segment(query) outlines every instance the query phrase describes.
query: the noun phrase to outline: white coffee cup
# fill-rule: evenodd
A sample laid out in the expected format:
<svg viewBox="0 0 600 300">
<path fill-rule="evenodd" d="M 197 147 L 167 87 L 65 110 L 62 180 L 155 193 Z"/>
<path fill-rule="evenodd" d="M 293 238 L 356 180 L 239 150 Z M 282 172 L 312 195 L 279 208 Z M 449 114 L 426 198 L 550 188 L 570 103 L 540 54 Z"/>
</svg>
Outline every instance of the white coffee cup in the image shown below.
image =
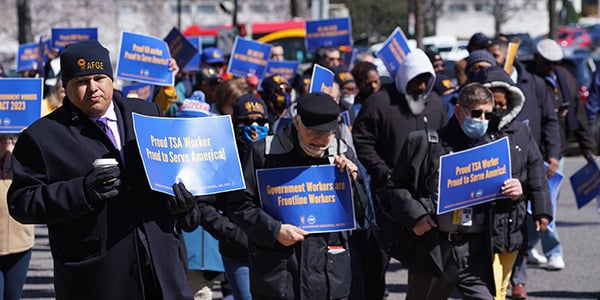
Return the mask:
<svg viewBox="0 0 600 300">
<path fill-rule="evenodd" d="M 103 168 L 113 166 L 118 166 L 118 161 L 114 158 L 99 158 L 101 159 L 96 159 L 93 163 L 93 167 L 97 169 L 99 168 Z"/>
</svg>

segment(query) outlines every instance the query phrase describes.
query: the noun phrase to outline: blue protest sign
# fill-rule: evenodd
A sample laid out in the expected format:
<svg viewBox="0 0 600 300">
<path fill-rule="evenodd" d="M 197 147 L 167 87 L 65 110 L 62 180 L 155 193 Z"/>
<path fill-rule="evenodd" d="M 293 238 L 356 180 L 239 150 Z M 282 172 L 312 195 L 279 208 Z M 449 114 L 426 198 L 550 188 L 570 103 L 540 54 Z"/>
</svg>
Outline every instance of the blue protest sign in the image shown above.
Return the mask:
<svg viewBox="0 0 600 300">
<path fill-rule="evenodd" d="M 313 70 L 309 91 L 310 92 L 320 92 L 330 94 L 333 87 L 334 78 L 334 74 L 332 71 L 317 64 L 315 64 Z"/>
<path fill-rule="evenodd" d="M 122 90 L 123 95 L 127 97 L 138 98 L 151 102 L 152 102 L 154 93 L 154 85 L 149 84 L 145 83 L 135 83 L 123 87 Z"/>
<path fill-rule="evenodd" d="M 578 208 L 580 209 L 595 198 L 600 194 L 600 171 L 596 163 L 587 164 L 576 172 L 570 177 L 570 181 L 572 186 Z"/>
<path fill-rule="evenodd" d="M 410 49 L 405 36 L 400 27 L 396 27 L 396 28 L 393 32 L 384 43 L 382 47 L 377 54 L 377 57 L 381 59 L 386 67 L 393 79 L 396 71 L 406 56 L 410 51 Z"/>
<path fill-rule="evenodd" d="M 160 39 L 150 36 L 127 32 L 122 32 L 120 44 L 120 49 L 116 69 L 116 76 L 122 79 L 146 83 L 163 86 L 174 86 L 174 73 L 169 70 L 170 52 L 167 43 Z"/>
<path fill-rule="evenodd" d="M 227 68 L 227 72 L 236 76 L 245 77 L 249 74 L 255 74 L 260 79 L 264 78 L 264 74 L 270 54 L 271 49 L 271 45 L 255 41 L 242 38 L 237 36 L 235 40 L 230 59 Z"/>
<path fill-rule="evenodd" d="M 221 116 L 197 118 L 174 118 L 152 117 L 133 113 L 134 128 L 138 145 L 148 180 L 152 189 L 168 194 L 173 195 L 172 185 L 177 182 L 183 182 L 191 193 L 195 195 L 205 195 L 245 188 L 230 116 Z"/>
<path fill-rule="evenodd" d="M 350 230 L 355 229 L 354 210 L 351 183 L 347 172 L 341 172 L 335 165 L 325 165 L 321 166 L 310 166 L 256 170 L 257 182 L 262 209 L 273 218 L 287 224 L 293 224 L 311 233 Z"/>
<path fill-rule="evenodd" d="M 557 172 L 555 172 L 553 176 L 548 179 L 548 183 L 551 197 L 552 207 L 553 216 L 556 216 L 556 210 L 558 194 L 564 177 L 561 173 Z M 553 219 L 548 225 L 548 229 L 553 230 L 555 229 L 555 224 L 556 219 L 554 217 Z M 547 162 L 546 164 L 545 162 L 546 170 L 548 167 Z"/>
<path fill-rule="evenodd" d="M 281 75 L 288 80 L 289 83 L 293 82 L 299 63 L 298 61 L 279 61 L 269 60 L 267 64 L 264 77 L 266 78 L 272 75 L 278 74 Z"/>
<path fill-rule="evenodd" d="M 503 182 L 511 177 L 511 169 L 508 136 L 487 144 L 462 151 L 444 155 L 440 159 L 440 168 L 438 193 L 439 197 L 438 214 L 442 214 L 454 210 L 471 206 L 504 197 L 500 191 Z"/>
<path fill-rule="evenodd" d="M 342 58 L 344 62 L 344 65 L 347 66 L 348 70 L 348 71 L 352 71 L 356 58 L 358 54 L 358 49 L 352 49 L 352 50 L 348 52 L 344 52 Z"/>
<path fill-rule="evenodd" d="M 40 58 L 39 43 L 31 43 L 27 44 L 23 44 L 18 46 L 18 50 L 16 62 L 16 70 L 20 72 L 27 70 L 33 70 L 38 68 Z"/>
<path fill-rule="evenodd" d="M 169 34 L 165 37 L 164 41 L 169 45 L 170 52 L 172 56 L 180 67 L 186 66 L 193 56 L 198 53 L 198 48 L 187 39 L 177 28 L 173 27 Z"/>
<path fill-rule="evenodd" d="M 306 36 L 305 41 L 306 49 L 309 51 L 313 51 L 321 47 L 327 47 L 348 46 L 352 44 L 352 37 L 351 22 L 349 17 L 339 18 L 319 20 L 310 20 L 305 22 Z"/>
<path fill-rule="evenodd" d="M 187 72 L 196 71 L 200 70 L 200 66 L 202 49 L 201 38 L 199 37 L 187 37 L 188 41 L 195 46 L 197 50 L 189 61 L 182 70 Z"/>
<path fill-rule="evenodd" d="M 98 38 L 97 28 L 52 28 L 52 46 L 60 52 L 69 44 L 78 42 L 80 41 L 97 40 Z"/>
<path fill-rule="evenodd" d="M 41 117 L 42 102 L 43 78 L 0 78 L 0 133 L 18 133 L 35 121 Z"/>
</svg>

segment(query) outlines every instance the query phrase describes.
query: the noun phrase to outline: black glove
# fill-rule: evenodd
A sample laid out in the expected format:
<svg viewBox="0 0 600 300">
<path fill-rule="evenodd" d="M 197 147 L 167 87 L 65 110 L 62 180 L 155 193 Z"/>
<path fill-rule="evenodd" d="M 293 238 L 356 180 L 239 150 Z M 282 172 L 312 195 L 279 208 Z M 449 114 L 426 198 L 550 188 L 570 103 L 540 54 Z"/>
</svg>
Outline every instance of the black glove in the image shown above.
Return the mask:
<svg viewBox="0 0 600 300">
<path fill-rule="evenodd" d="M 121 184 L 120 175 L 120 170 L 118 166 L 108 166 L 110 167 L 98 168 L 94 168 L 85 175 L 84 180 L 84 187 L 87 200 L 92 204 L 95 204 L 103 202 L 110 198 L 116 197 L 119 193 L 118 188 Z"/>
<path fill-rule="evenodd" d="M 184 184 L 180 182 L 180 183 L 173 184 L 174 197 L 172 197 L 168 203 L 170 213 L 176 215 L 186 213 L 188 212 L 196 205 L 197 201 L 196 197 L 191 194 L 186 188 Z"/>
</svg>

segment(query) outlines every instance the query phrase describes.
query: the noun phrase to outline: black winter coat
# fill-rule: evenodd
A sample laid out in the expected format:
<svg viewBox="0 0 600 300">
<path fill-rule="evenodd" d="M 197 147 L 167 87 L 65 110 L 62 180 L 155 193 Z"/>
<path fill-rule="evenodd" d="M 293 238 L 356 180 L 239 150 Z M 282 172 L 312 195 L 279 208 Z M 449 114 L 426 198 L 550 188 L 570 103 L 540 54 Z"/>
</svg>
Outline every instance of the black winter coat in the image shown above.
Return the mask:
<svg viewBox="0 0 600 300">
<path fill-rule="evenodd" d="M 66 99 L 63 106 L 47 116 L 35 122 L 22 132 L 13 152 L 14 180 L 8 194 L 10 213 L 14 218 L 23 223 L 47 224 L 54 265 L 54 285 L 57 299 L 143 299 L 143 288 L 139 271 L 141 263 L 138 258 L 143 257 L 140 240 L 145 240 L 148 248 L 147 254 L 158 281 L 164 299 L 193 299 L 186 278 L 186 257 L 181 235 L 175 231 L 176 221 L 167 211 L 167 195 L 151 191 L 145 175 L 139 150 L 136 144 L 132 120 L 132 112 L 155 116 L 161 113 L 156 105 L 137 99 L 124 99 L 116 92 L 113 97 L 121 132 L 124 162 L 109 139 L 95 123 Z M 91 206 L 86 199 L 83 180 L 96 158 L 116 158 L 121 168 L 121 178 L 123 183 L 118 196 L 96 206 Z M 140 237 L 141 232 L 146 239 Z"/>
<path fill-rule="evenodd" d="M 389 175 L 393 172 L 393 168 L 400 163 L 400 153 L 403 145 L 410 132 L 426 128 L 435 129 L 443 127 L 448 119 L 446 111 L 439 96 L 431 92 L 426 99 L 426 108 L 422 113 L 416 116 L 412 114 L 403 95 L 397 92 L 393 83 L 384 85 L 381 90 L 373 94 L 366 100 L 353 125 L 352 135 L 358 158 L 365 167 L 371 177 L 371 186 L 374 191 L 386 185 Z"/>
<path fill-rule="evenodd" d="M 298 145 L 297 134 L 294 125 L 290 123 L 275 135 L 270 145 L 278 143 L 284 147 L 269 146 L 269 154 L 265 155 L 267 139 L 255 142 L 245 156 L 242 163 L 244 170 L 246 189 L 229 193 L 227 199 L 227 210 L 231 212 L 230 217 L 248 234 L 251 291 L 254 299 L 336 299 L 347 297 L 350 291 L 351 273 L 350 257 L 348 245 L 348 231 L 310 234 L 302 241 L 286 248 L 276 240 L 281 227 L 281 222 L 273 218 L 260 208 L 260 204 L 255 175 L 257 169 L 331 164 L 328 157 L 315 158 L 305 155 Z M 328 252 L 328 246 L 339 246 L 344 246 L 345 252 L 334 254 Z M 341 152 L 355 162 L 355 156 L 351 150 L 344 145 L 340 147 L 347 149 Z M 338 142 L 338 146 L 343 144 Z"/>
</svg>

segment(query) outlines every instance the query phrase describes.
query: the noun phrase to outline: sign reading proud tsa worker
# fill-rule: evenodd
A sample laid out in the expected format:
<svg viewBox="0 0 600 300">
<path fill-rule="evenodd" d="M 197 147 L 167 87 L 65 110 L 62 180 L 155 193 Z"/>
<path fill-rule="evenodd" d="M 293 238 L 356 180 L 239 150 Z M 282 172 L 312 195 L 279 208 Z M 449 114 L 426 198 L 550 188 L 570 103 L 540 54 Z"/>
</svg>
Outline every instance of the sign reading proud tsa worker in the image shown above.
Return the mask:
<svg viewBox="0 0 600 300">
<path fill-rule="evenodd" d="M 120 50 L 117 63 L 116 72 L 116 77 L 128 80 L 164 86 L 174 86 L 174 73 L 169 70 L 170 52 L 167 43 L 160 39 L 150 36 L 127 32 L 122 32 L 120 46 Z"/>
<path fill-rule="evenodd" d="M 400 27 L 396 27 L 396 28 L 393 32 L 384 43 L 382 47 L 377 54 L 377 57 L 381 58 L 386 68 L 390 74 L 392 78 L 394 78 L 396 71 L 400 65 L 404 60 L 406 56 L 410 51 L 410 48 L 408 44 L 405 36 Z"/>
<path fill-rule="evenodd" d="M 52 34 L 51 32 L 52 42 L 53 48 L 57 48 L 60 53 L 68 44 L 79 42 L 80 41 L 97 40 L 98 38 L 97 28 L 52 28 Z"/>
<path fill-rule="evenodd" d="M 334 74 L 332 71 L 317 64 L 315 64 L 313 70 L 309 91 L 310 92 L 320 92 L 330 94 L 333 87 L 334 78 Z"/>
<path fill-rule="evenodd" d="M 589 163 L 573 174 L 570 178 L 570 180 L 578 207 L 580 209 L 595 198 L 600 194 L 600 171 L 596 163 L 589 164 Z"/>
<path fill-rule="evenodd" d="M 257 170 L 257 183 L 262 209 L 273 218 L 288 224 L 292 224 L 312 233 L 351 230 L 355 228 L 354 211 L 351 183 L 347 172 L 341 172 L 335 165 L 322 165 L 320 166 L 312 166 L 266 169 Z"/>
<path fill-rule="evenodd" d="M 299 61 L 279 61 L 269 60 L 267 64 L 264 77 L 269 77 L 269 76 L 278 74 L 282 76 L 290 82 L 293 82 L 294 77 L 296 76 L 296 72 L 299 65 Z"/>
<path fill-rule="evenodd" d="M 511 175 L 510 155 L 508 137 L 503 138 L 487 144 L 462 151 L 441 156 L 440 158 L 438 214 L 494 200 L 503 197 L 500 190 L 505 180 L 509 179 Z"/>
<path fill-rule="evenodd" d="M 352 44 L 352 34 L 350 18 L 346 17 L 344 18 L 339 18 L 319 20 L 311 20 L 305 22 L 306 36 L 305 41 L 307 51 L 313 51 L 320 47 L 327 47 L 348 46 Z"/>
<path fill-rule="evenodd" d="M 18 133 L 35 121 L 41 117 L 41 106 L 43 83 L 43 78 L 0 78 L 0 133 Z"/>
<path fill-rule="evenodd" d="M 231 120 L 229 116 L 222 116 L 198 118 L 172 118 L 152 117 L 133 113 L 134 128 L 138 145 L 148 180 L 152 189 L 161 192 L 173 195 L 172 185 L 177 182 L 183 182 L 191 193 L 195 195 L 205 195 L 245 188 L 242 172 L 234 136 Z"/>
<path fill-rule="evenodd" d="M 255 74 L 260 79 L 264 78 L 264 74 L 270 54 L 271 49 L 271 45 L 255 41 L 242 38 L 237 36 L 235 40 L 231 56 L 228 65 L 227 72 L 240 77 L 245 77 L 249 74 Z"/>
</svg>

